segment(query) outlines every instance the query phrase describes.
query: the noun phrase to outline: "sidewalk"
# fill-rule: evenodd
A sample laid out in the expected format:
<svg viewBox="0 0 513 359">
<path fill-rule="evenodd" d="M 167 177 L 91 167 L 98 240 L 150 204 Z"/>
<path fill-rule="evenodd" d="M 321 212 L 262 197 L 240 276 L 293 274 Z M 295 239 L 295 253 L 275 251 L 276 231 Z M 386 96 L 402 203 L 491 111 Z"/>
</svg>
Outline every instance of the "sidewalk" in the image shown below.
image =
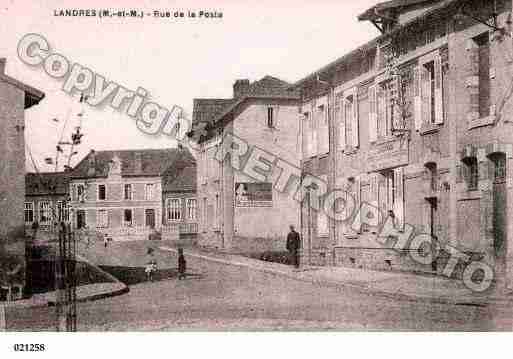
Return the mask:
<svg viewBox="0 0 513 359">
<path fill-rule="evenodd" d="M 238 266 L 315 284 L 340 288 L 351 288 L 369 294 L 379 295 L 395 299 L 419 301 L 447 304 L 480 306 L 493 305 L 509 306 L 513 305 L 513 293 L 504 294 L 491 290 L 481 293 L 475 293 L 465 287 L 461 281 L 442 277 L 396 272 L 385 272 L 339 267 L 304 267 L 298 270 L 286 265 L 261 261 L 233 254 L 198 248 L 183 251 L 186 256 L 193 257 L 222 264 Z M 160 245 L 159 250 L 176 252 L 175 248 Z"/>
</svg>

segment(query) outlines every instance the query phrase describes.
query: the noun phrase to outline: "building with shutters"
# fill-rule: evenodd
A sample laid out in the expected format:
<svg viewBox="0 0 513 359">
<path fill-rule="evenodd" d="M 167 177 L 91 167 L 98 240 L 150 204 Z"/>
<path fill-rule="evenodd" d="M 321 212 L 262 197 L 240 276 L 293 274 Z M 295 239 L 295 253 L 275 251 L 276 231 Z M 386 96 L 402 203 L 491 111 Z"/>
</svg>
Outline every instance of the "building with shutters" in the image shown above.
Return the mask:
<svg viewBox="0 0 513 359">
<path fill-rule="evenodd" d="M 327 181 L 329 190 L 343 189 L 351 193 L 357 205 L 366 202 L 378 206 L 385 215 L 393 212 L 397 229 L 402 232 L 408 223 L 415 228 L 414 234 L 427 233 L 442 245 L 449 245 L 468 255 L 471 260 L 483 259 L 501 273 L 513 265 L 513 178 L 512 159 L 513 125 L 512 121 L 513 55 L 511 32 L 511 1 L 459 0 L 394 0 L 378 4 L 359 16 L 359 20 L 372 22 L 383 34 L 366 44 L 298 81 L 294 86 L 301 90 L 301 120 L 303 151 L 301 165 L 303 176 L 310 174 Z M 373 269 L 441 272 L 448 261 L 443 252 L 433 265 L 419 265 L 404 251 L 391 250 L 379 243 L 373 230 L 365 226 L 355 229 L 346 223 L 331 220 L 321 211 L 309 210 L 303 201 L 302 213 L 303 261 L 308 263 Z M 455 276 L 465 263 L 458 263 Z"/>
<path fill-rule="evenodd" d="M 194 180 L 186 177 L 194 175 L 195 159 L 187 149 L 180 147 L 169 149 L 121 150 L 111 151 L 92 151 L 69 173 L 70 221 L 73 229 L 91 230 L 116 240 L 131 240 L 148 239 L 155 231 L 162 232 L 162 239 L 176 239 L 180 230 L 194 226 L 196 215 L 185 215 L 183 206 L 187 199 L 194 199 Z"/>
<path fill-rule="evenodd" d="M 299 125 L 297 121 L 298 109 L 298 91 L 289 90 L 290 84 L 275 77 L 268 76 L 251 83 L 247 79 L 237 80 L 233 86 L 233 99 L 195 99 L 193 110 L 193 129 L 191 134 L 199 143 L 199 153 L 197 161 L 197 187 L 199 215 L 199 243 L 202 245 L 241 251 L 259 251 L 267 249 L 285 249 L 285 240 L 290 223 L 299 228 L 299 203 L 286 193 L 279 192 L 273 186 L 273 175 L 266 175 L 262 180 L 249 176 L 245 170 L 251 152 L 261 149 L 299 168 L 299 155 L 302 146 L 298 139 Z M 215 159 L 227 135 L 233 135 L 245 142 L 248 148 L 247 153 L 240 157 L 240 169 L 235 169 L 228 158 L 221 162 Z"/>
</svg>

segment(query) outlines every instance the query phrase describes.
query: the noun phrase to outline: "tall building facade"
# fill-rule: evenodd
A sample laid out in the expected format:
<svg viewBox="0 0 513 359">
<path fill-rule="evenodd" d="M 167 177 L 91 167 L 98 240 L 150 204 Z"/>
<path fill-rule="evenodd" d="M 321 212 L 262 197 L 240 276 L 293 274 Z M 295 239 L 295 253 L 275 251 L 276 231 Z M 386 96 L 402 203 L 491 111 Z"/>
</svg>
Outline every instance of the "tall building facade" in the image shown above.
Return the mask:
<svg viewBox="0 0 513 359">
<path fill-rule="evenodd" d="M 17 80 L 5 74 L 5 59 L 0 59 L 0 149 L 0 268 L 0 301 L 17 299 L 21 298 L 25 283 L 25 236 L 24 229 L 25 173 L 25 140 L 24 136 L 25 122 L 25 111 L 40 102 L 44 97 L 44 93 Z"/>
<path fill-rule="evenodd" d="M 364 202 L 378 208 L 383 217 L 393 217 L 396 238 L 412 240 L 416 235 L 425 234 L 432 239 L 431 247 L 454 248 L 463 254 L 452 275 L 459 276 L 471 261 L 485 261 L 504 279 L 508 268 L 513 268 L 513 172 L 512 165 L 513 121 L 511 111 L 513 51 L 511 33 L 511 1 L 458 0 L 430 1 L 390 1 L 378 4 L 359 16 L 359 20 L 372 22 L 382 33 L 379 37 L 309 75 L 293 86 L 301 90 L 302 176 L 312 175 L 326 181 L 329 191 L 344 190 L 358 209 Z M 365 225 L 365 220 L 354 218 L 362 212 L 352 211 L 347 222 L 332 220 L 322 211 L 311 210 L 304 200 L 302 208 L 303 261 L 316 264 L 387 270 L 400 270 L 444 273 L 450 253 L 442 251 L 432 263 L 421 263 L 412 259 L 410 246 L 401 246 L 399 250 L 386 245 L 378 238 L 379 229 Z"/>
<path fill-rule="evenodd" d="M 233 87 L 233 99 L 194 99 L 193 136 L 197 136 L 199 144 L 199 153 L 197 165 L 197 182 L 199 217 L 199 243 L 208 246 L 244 251 L 285 248 L 285 239 L 290 223 L 299 227 L 299 203 L 289 195 L 276 190 L 273 184 L 276 169 L 272 163 L 262 164 L 260 174 L 251 173 L 252 165 L 248 159 L 259 150 L 263 150 L 299 168 L 299 155 L 302 144 L 298 141 L 299 125 L 297 121 L 298 99 L 297 92 L 289 90 L 290 84 L 274 77 L 268 76 L 252 83 L 248 80 L 237 80 Z M 231 152 L 234 148 L 225 147 L 235 137 L 244 148 L 243 154 Z"/>
</svg>

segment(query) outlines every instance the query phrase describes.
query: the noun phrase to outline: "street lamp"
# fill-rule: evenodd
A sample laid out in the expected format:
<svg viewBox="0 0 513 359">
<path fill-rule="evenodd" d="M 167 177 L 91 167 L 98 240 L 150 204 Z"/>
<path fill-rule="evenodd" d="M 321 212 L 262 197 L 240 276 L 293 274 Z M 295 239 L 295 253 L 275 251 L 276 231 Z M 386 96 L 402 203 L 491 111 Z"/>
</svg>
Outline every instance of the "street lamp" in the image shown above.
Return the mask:
<svg viewBox="0 0 513 359">
<path fill-rule="evenodd" d="M 497 5 L 495 0 L 494 3 L 494 11 L 490 14 L 491 20 L 491 24 L 488 19 L 483 19 L 466 11 L 464 6 L 460 7 L 458 11 L 454 16 L 454 20 L 458 22 L 459 24 L 463 23 L 466 18 L 470 18 L 477 22 L 486 26 L 493 30 L 501 36 L 507 35 L 510 36 L 506 31 L 504 27 L 499 27 L 498 22 L 498 18 Z"/>
</svg>

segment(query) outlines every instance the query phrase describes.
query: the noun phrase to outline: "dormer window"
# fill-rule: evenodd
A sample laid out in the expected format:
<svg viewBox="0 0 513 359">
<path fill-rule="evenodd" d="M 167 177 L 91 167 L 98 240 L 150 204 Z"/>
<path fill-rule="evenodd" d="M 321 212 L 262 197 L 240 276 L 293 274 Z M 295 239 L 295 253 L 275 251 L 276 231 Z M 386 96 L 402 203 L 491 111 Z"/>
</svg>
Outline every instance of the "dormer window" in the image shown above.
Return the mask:
<svg viewBox="0 0 513 359">
<path fill-rule="evenodd" d="M 274 109 L 272 106 L 268 106 L 270 107 L 267 107 L 267 127 L 272 129 L 275 128 L 275 116 Z"/>
</svg>

